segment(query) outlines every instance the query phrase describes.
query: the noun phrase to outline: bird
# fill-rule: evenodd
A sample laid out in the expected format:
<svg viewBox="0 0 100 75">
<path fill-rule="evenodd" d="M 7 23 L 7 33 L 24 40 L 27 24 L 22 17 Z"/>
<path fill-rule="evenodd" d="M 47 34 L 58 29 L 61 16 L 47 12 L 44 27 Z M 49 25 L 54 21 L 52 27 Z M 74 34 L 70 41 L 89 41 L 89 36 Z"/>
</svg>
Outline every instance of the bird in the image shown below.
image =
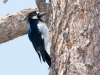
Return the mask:
<svg viewBox="0 0 100 75">
<path fill-rule="evenodd" d="M 41 17 L 45 15 L 45 12 L 40 12 L 42 13 L 35 11 L 33 11 L 29 13 L 28 16 L 28 23 L 29 27 L 28 34 L 29 39 L 31 42 L 35 50 L 39 57 L 40 61 L 41 61 L 41 56 L 44 63 L 46 61 L 49 67 L 51 66 L 51 58 L 49 54 L 47 53 L 46 48 L 47 50 L 47 45 L 49 41 L 49 30 L 47 26 L 43 21 L 41 18 L 43 18 Z"/>
</svg>

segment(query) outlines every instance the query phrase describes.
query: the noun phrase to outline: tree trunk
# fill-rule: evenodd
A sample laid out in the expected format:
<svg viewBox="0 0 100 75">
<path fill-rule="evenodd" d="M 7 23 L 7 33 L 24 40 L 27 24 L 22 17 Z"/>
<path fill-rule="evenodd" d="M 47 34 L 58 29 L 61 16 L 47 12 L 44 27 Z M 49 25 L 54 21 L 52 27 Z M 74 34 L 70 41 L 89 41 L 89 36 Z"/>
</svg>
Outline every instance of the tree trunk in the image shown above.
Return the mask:
<svg viewBox="0 0 100 75">
<path fill-rule="evenodd" d="M 50 67 L 50 71 L 49 75 L 100 75 L 100 0 L 50 0 L 49 4 L 44 1 L 46 0 L 36 0 L 37 5 L 40 11 L 44 11 L 46 12 L 46 16 L 43 18 L 45 22 L 46 22 L 49 27 L 52 23 L 53 28 L 54 27 L 51 31 L 50 38 L 51 36 L 51 51 L 50 51 L 52 62 L 52 66 Z M 22 11 L 19 13 L 11 15 L 8 15 L 4 18 L 0 19 L 0 43 L 13 39 L 19 36 L 23 35 L 27 33 L 27 23 L 25 17 L 26 14 L 27 16 L 28 11 L 25 10 L 24 12 Z M 24 13 L 25 11 L 25 15 Z"/>
<path fill-rule="evenodd" d="M 100 75 L 100 0 L 49 0 L 52 2 L 48 3 L 45 3 L 45 0 L 36 0 L 37 5 L 40 11 L 46 11 L 47 13 L 45 21 L 49 27 L 51 23 L 54 27 L 51 32 L 50 37 L 51 35 L 51 51 L 50 51 L 52 62 L 52 66 L 50 67 L 50 71 L 49 75 Z M 42 3 L 42 7 L 41 5 Z M 49 8 L 48 6 L 49 4 Z"/>
</svg>

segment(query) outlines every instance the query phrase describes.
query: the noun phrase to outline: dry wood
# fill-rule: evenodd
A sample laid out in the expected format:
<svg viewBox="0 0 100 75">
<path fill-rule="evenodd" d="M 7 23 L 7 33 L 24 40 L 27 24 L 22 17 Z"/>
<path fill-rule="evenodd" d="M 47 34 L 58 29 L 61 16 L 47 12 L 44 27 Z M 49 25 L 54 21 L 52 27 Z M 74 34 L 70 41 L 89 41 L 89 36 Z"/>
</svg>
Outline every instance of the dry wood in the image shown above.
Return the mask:
<svg viewBox="0 0 100 75">
<path fill-rule="evenodd" d="M 51 20 L 51 22 L 54 26 L 54 28 L 51 33 L 51 50 L 50 52 L 52 60 L 52 66 L 51 66 L 49 75 L 100 75 L 100 0 L 48 0 L 52 2 L 49 3 L 49 8 L 46 6 L 44 7 L 40 5 L 46 5 L 45 0 L 37 0 L 37 5 L 38 3 L 39 10 L 48 11 L 48 9 L 52 10 L 52 12 L 48 12 L 49 16 L 47 15 L 46 17 L 48 21 L 46 22 L 48 26 L 49 24 L 50 26 L 50 22 L 47 22 Z"/>
<path fill-rule="evenodd" d="M 5 17 L 0 19 L 0 44 L 7 41 L 11 40 L 20 36 L 27 34 L 28 27 L 27 20 L 27 14 L 32 11 L 36 10 L 37 9 L 33 9 L 29 8 L 31 9 L 26 9 L 16 13 L 9 15 L 9 14 L 5 16 Z"/>
</svg>

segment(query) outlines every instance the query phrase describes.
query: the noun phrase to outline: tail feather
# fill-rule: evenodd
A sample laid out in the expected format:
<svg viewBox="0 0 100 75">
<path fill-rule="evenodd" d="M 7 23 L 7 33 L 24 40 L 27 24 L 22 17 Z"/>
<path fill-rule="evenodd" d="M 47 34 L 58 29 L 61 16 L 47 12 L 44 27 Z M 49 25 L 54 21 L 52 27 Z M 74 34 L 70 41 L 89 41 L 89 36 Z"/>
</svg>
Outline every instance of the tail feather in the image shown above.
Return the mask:
<svg viewBox="0 0 100 75">
<path fill-rule="evenodd" d="M 51 58 L 47 52 L 45 50 L 45 60 L 49 66 L 50 68 L 51 64 Z"/>
<path fill-rule="evenodd" d="M 41 63 L 43 63 L 41 61 L 41 57 L 39 53 L 37 52 L 38 55 Z"/>
<path fill-rule="evenodd" d="M 44 62 L 45 62 L 45 50 L 40 50 L 41 55 Z"/>
<path fill-rule="evenodd" d="M 50 68 L 51 64 L 51 58 L 47 52 L 45 51 L 47 50 L 42 50 L 40 51 L 43 61 L 45 62 L 46 61 Z"/>
</svg>

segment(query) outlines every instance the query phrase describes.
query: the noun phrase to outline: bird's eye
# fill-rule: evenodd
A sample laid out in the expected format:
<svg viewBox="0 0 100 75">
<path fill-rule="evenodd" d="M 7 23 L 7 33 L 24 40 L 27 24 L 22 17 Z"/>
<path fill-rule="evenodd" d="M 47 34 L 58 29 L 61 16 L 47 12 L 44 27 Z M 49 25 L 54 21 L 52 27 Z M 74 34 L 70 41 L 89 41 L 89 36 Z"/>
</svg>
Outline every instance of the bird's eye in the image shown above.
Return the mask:
<svg viewBox="0 0 100 75">
<path fill-rule="evenodd" d="M 40 13 L 37 14 L 38 18 L 42 18 L 41 17 Z"/>
</svg>

